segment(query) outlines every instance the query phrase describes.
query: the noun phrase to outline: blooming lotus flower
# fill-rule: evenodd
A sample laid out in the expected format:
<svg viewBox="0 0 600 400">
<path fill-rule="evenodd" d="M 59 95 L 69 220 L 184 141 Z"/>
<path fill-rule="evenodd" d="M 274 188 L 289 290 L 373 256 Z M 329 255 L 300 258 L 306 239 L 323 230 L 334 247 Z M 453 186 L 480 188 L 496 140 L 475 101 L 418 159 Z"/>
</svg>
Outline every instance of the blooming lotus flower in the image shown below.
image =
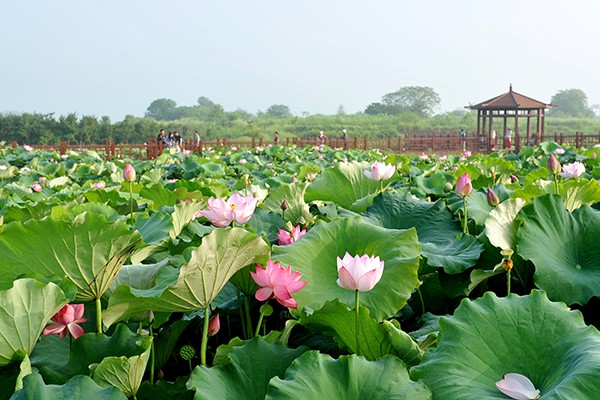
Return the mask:
<svg viewBox="0 0 600 400">
<path fill-rule="evenodd" d="M 459 177 L 456 184 L 455 191 L 458 197 L 463 198 L 470 195 L 472 193 L 473 189 L 470 176 L 467 172 Z"/>
<path fill-rule="evenodd" d="M 232 223 L 234 220 L 242 224 L 248 221 L 253 215 L 258 199 L 251 195 L 243 198 L 239 193 L 235 193 L 226 201 L 222 198 L 212 199 L 214 198 L 208 199 L 208 209 L 199 211 L 195 216 L 201 215 L 210 220 L 216 227 L 225 227 Z"/>
<path fill-rule="evenodd" d="M 562 167 L 563 172 L 560 173 L 560 177 L 561 176 L 566 179 L 575 178 L 579 177 L 580 176 L 585 172 L 585 168 L 584 164 L 578 161 L 576 161 L 576 162 L 564 165 Z"/>
<path fill-rule="evenodd" d="M 101 189 L 105 188 L 106 184 L 104 183 L 106 182 L 100 181 L 96 183 L 95 183 L 93 187 L 95 189 Z"/>
<path fill-rule="evenodd" d="M 28 145 L 25 145 L 23 146 L 24 150 L 25 150 L 29 152 L 31 152 L 33 149 L 34 148 Z"/>
<path fill-rule="evenodd" d="M 471 157 L 472 153 L 472 152 L 467 150 L 467 152 L 466 150 L 463 154 L 465 158 Z"/>
<path fill-rule="evenodd" d="M 129 163 L 128 162 L 126 166 L 124 169 L 123 173 L 123 177 L 125 181 L 131 182 L 135 181 L 136 177 L 136 172 L 133 166 Z"/>
<path fill-rule="evenodd" d="M 280 304 L 286 307 L 296 309 L 298 304 L 290 295 L 302 289 L 308 283 L 299 279 L 303 276 L 298 272 L 291 272 L 291 266 L 285 267 L 281 266 L 280 262 L 274 262 L 269 259 L 265 270 L 260 265 L 256 264 L 256 272 L 249 272 L 256 284 L 260 287 L 255 294 L 255 298 L 260 301 L 264 301 L 274 297 Z"/>
<path fill-rule="evenodd" d="M 208 329 L 208 336 L 214 336 L 220 329 L 220 321 L 219 314 L 217 313 L 209 318 Z"/>
<path fill-rule="evenodd" d="M 384 261 L 381 261 L 379 257 L 370 257 L 367 255 L 359 256 L 357 255 L 353 257 L 346 251 L 343 259 L 337 258 L 337 266 L 339 279 L 337 281 L 338 286 L 350 290 L 358 290 L 363 292 L 370 291 L 380 280 L 382 276 L 384 267 Z"/>
<path fill-rule="evenodd" d="M 43 190 L 42 186 L 38 183 L 34 183 L 31 187 L 31 189 L 35 192 L 41 192 Z"/>
<path fill-rule="evenodd" d="M 42 183 L 46 182 L 47 178 L 43 176 L 41 177 L 39 177 L 38 181 L 40 182 L 38 183 Z"/>
<path fill-rule="evenodd" d="M 427 154 L 423 153 L 419 156 L 420 160 L 428 160 L 429 158 Z"/>
<path fill-rule="evenodd" d="M 487 203 L 492 207 L 494 207 L 498 205 L 500 201 L 498 196 L 497 195 L 492 189 L 488 188 L 487 191 Z"/>
<path fill-rule="evenodd" d="M 367 170 L 363 172 L 369 179 L 374 180 L 380 181 L 388 179 L 393 175 L 395 171 L 395 166 L 381 162 L 376 162 L 372 164 L 370 172 Z"/>
<path fill-rule="evenodd" d="M 563 148 L 557 148 L 555 151 L 555 153 L 561 155 L 565 153 L 565 149 Z"/>
<path fill-rule="evenodd" d="M 441 162 L 445 162 L 447 159 L 447 155 L 443 155 L 439 157 L 439 161 Z"/>
<path fill-rule="evenodd" d="M 547 168 L 551 174 L 556 175 L 561 171 L 561 165 L 560 163 L 557 159 L 554 154 L 551 154 L 548 161 L 547 166 Z"/>
<path fill-rule="evenodd" d="M 69 332 L 75 340 L 76 339 L 84 334 L 84 329 L 77 324 L 88 321 L 83 317 L 84 309 L 84 304 L 67 304 L 51 319 L 54 323 L 45 328 L 43 334 L 45 335 L 58 334 L 62 340 Z"/>
<path fill-rule="evenodd" d="M 514 373 L 507 373 L 502 380 L 496 382 L 496 387 L 503 393 L 513 399 L 520 400 L 532 400 L 540 398 L 540 391 L 534 387 L 533 383 L 526 377 L 520 374 Z"/>
<path fill-rule="evenodd" d="M 298 240 L 302 236 L 306 233 L 306 230 L 300 230 L 300 226 L 292 227 L 291 233 L 283 229 L 279 229 L 278 240 L 278 244 L 281 246 L 290 244 Z"/>
<path fill-rule="evenodd" d="M 240 165 L 241 163 L 242 165 L 247 163 L 247 160 L 245 159 L 240 159 L 239 161 Z"/>
</svg>

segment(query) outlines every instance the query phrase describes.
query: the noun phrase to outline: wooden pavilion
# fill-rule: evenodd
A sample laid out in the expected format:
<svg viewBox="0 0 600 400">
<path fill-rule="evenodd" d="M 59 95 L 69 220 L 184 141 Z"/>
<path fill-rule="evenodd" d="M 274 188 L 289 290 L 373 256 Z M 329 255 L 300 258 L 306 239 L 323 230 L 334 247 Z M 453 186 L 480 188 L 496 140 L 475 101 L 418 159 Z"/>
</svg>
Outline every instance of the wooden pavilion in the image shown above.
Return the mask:
<svg viewBox="0 0 600 400">
<path fill-rule="evenodd" d="M 499 136 L 503 136 L 507 130 L 512 128 L 508 124 L 508 118 L 514 118 L 514 126 L 512 129 L 515 135 L 520 135 L 519 126 L 519 118 L 526 118 L 526 128 L 527 143 L 533 142 L 537 143 L 543 139 L 544 133 L 544 113 L 545 109 L 553 107 L 552 104 L 547 104 L 523 95 L 513 91 L 512 84 L 509 87 L 509 91 L 486 101 L 473 105 L 467 107 L 477 111 L 477 137 L 487 138 L 488 152 L 496 142 L 496 137 L 492 137 L 492 132 L 494 132 L 494 119 L 499 118 L 503 120 L 502 130 Z M 536 118 L 536 130 L 532 132 L 531 118 Z"/>
</svg>

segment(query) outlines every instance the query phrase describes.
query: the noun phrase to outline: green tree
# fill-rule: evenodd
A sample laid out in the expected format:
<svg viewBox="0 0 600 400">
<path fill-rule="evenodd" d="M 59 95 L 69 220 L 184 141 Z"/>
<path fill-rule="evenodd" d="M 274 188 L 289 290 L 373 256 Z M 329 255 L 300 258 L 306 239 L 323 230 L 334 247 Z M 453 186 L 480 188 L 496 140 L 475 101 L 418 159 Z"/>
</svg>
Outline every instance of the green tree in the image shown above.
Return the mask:
<svg viewBox="0 0 600 400">
<path fill-rule="evenodd" d="M 266 110 L 265 115 L 266 117 L 281 118 L 292 116 L 291 112 L 288 106 L 280 104 L 276 104 L 272 105 Z"/>
<path fill-rule="evenodd" d="M 405 86 L 394 92 L 386 94 L 382 97 L 382 104 L 388 107 L 389 114 L 398 114 L 402 112 L 408 111 L 427 117 L 432 115 L 436 107 L 440 104 L 441 100 L 438 94 L 431 87 L 413 86 Z M 399 111 L 394 113 L 395 110 Z"/>
<path fill-rule="evenodd" d="M 557 108 L 550 109 L 548 113 L 549 116 L 571 117 L 586 118 L 594 118 L 594 113 L 588 105 L 588 100 L 586 95 L 581 89 L 568 89 L 566 90 L 561 90 L 551 98 L 551 103 Z"/>
<path fill-rule="evenodd" d="M 176 115 L 176 111 L 177 105 L 175 101 L 170 99 L 165 98 L 161 98 L 153 101 L 147 109 L 145 115 L 149 117 L 153 118 L 157 120 L 171 120 L 175 119 Z"/>
</svg>

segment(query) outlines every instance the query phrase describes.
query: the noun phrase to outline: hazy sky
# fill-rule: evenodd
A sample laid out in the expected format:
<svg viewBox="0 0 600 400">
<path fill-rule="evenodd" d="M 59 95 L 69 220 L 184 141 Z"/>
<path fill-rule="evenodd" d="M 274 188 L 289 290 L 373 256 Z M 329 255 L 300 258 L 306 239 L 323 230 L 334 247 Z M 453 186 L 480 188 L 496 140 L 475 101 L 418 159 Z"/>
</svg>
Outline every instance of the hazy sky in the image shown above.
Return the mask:
<svg viewBox="0 0 600 400">
<path fill-rule="evenodd" d="M 128 114 L 142 116 L 153 99 L 169 98 L 181 105 L 195 105 L 198 97 L 206 96 L 229 111 L 241 108 L 254 113 L 275 104 L 286 104 L 294 114 L 335 114 L 340 105 L 352 114 L 403 86 L 430 86 L 443 100 L 437 112 L 449 111 L 505 93 L 511 82 L 515 91 L 547 103 L 560 90 L 576 88 L 586 92 L 590 105 L 600 103 L 600 1 L 524 0 L 426 0 L 422 1 L 288 0 L 205 0 L 101 0 L 1 0 L 0 112 L 26 112 L 110 116 L 114 123 Z"/>
</svg>

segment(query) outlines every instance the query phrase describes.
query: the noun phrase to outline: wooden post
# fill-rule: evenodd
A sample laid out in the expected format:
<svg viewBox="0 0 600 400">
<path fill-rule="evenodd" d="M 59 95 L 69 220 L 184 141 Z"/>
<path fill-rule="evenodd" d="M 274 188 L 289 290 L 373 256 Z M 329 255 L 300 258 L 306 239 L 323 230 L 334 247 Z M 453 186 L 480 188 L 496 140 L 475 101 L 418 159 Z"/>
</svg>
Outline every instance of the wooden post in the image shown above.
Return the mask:
<svg viewBox="0 0 600 400">
<path fill-rule="evenodd" d="M 354 149 L 358 148 L 358 137 L 355 136 L 354 139 L 353 148 L 356 148 Z"/>
<path fill-rule="evenodd" d="M 105 142 L 105 157 L 106 161 L 109 161 L 110 159 L 110 144 L 108 138 Z"/>
<path fill-rule="evenodd" d="M 259 139 L 259 146 L 263 147 L 264 145 L 264 141 L 262 137 Z"/>
<path fill-rule="evenodd" d="M 515 142 L 515 150 L 517 153 L 519 152 L 521 147 L 520 144 L 520 136 L 518 132 L 514 134 Z"/>
<path fill-rule="evenodd" d="M 66 153 L 68 146 L 67 141 L 61 139 L 59 149 L 59 154 L 62 155 L 66 154 Z"/>
<path fill-rule="evenodd" d="M 255 148 L 256 146 L 256 140 L 253 136 L 252 138 L 252 148 Z"/>
<path fill-rule="evenodd" d="M 367 150 L 368 148 L 368 139 L 365 135 L 364 140 L 364 150 Z"/>
</svg>

